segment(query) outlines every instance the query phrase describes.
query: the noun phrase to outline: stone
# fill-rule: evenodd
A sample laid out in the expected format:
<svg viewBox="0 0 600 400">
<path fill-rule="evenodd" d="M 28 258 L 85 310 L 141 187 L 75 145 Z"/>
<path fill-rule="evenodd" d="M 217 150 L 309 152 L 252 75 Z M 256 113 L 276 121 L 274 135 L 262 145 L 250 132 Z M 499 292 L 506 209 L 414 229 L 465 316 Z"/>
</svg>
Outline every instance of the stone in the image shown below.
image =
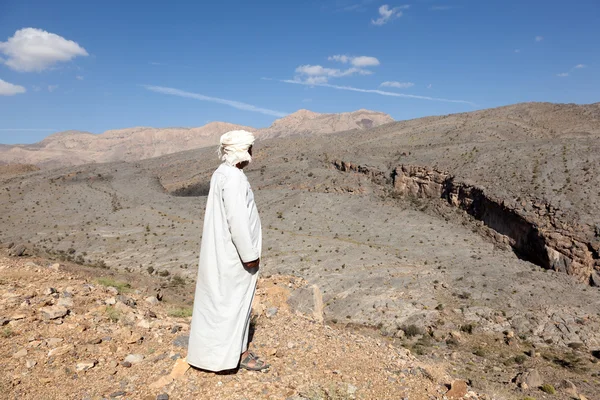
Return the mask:
<svg viewBox="0 0 600 400">
<path fill-rule="evenodd" d="M 116 299 L 117 302 L 120 302 L 132 308 L 136 306 L 136 303 L 134 299 L 130 297 L 122 295 L 117 295 L 115 299 Z"/>
<path fill-rule="evenodd" d="M 46 295 L 51 295 L 57 292 L 55 288 L 50 287 L 45 289 L 44 288 L 43 294 Z"/>
<path fill-rule="evenodd" d="M 105 290 L 106 292 L 115 296 L 119 294 L 119 293 L 118 289 L 112 286 L 107 286 Z"/>
<path fill-rule="evenodd" d="M 26 315 L 24 314 L 13 314 L 8 321 L 12 320 L 13 321 L 21 320 L 26 318 Z"/>
<path fill-rule="evenodd" d="M 26 255 L 27 251 L 27 250 L 26 246 L 22 244 L 20 244 L 13 246 L 9 251 L 9 255 L 15 257 L 20 257 Z"/>
<path fill-rule="evenodd" d="M 115 305 L 116 303 L 116 299 L 113 297 L 106 299 L 105 302 L 106 305 Z"/>
<path fill-rule="evenodd" d="M 161 377 L 156 381 L 150 384 L 149 387 L 152 389 L 158 389 L 163 387 L 169 384 L 174 380 L 170 375 L 166 375 Z"/>
<path fill-rule="evenodd" d="M 26 361 L 25 365 L 27 369 L 30 369 L 34 367 L 37 363 L 37 361 L 32 359 L 26 359 Z"/>
<path fill-rule="evenodd" d="M 68 344 L 63 346 L 53 349 L 48 352 L 48 357 L 59 356 L 64 355 L 68 353 L 74 349 L 73 345 Z"/>
<path fill-rule="evenodd" d="M 171 334 L 174 334 L 180 331 L 181 331 L 181 326 L 179 325 L 174 325 L 171 329 Z"/>
<path fill-rule="evenodd" d="M 121 362 L 121 366 L 122 366 L 126 368 L 130 368 L 132 365 L 132 363 L 128 361 L 123 361 Z"/>
<path fill-rule="evenodd" d="M 268 318 L 272 318 L 273 317 L 277 314 L 278 310 L 278 308 L 276 307 L 271 307 L 266 310 L 265 314 Z"/>
<path fill-rule="evenodd" d="M 126 395 L 127 393 L 125 391 L 121 390 L 121 391 L 114 392 L 110 394 L 110 397 L 113 398 L 121 397 Z"/>
<path fill-rule="evenodd" d="M 126 343 L 128 344 L 141 343 L 143 339 L 143 336 L 138 333 L 134 332 L 132 332 L 130 337 L 127 339 Z"/>
<path fill-rule="evenodd" d="M 93 340 L 88 341 L 88 344 L 94 345 L 101 344 L 102 342 L 102 338 L 94 338 L 96 339 L 91 339 Z"/>
<path fill-rule="evenodd" d="M 169 395 L 167 393 L 164 393 L 157 395 L 156 400 L 169 400 Z"/>
<path fill-rule="evenodd" d="M 50 338 L 46 340 L 46 345 L 47 343 L 48 347 L 54 347 L 58 344 L 64 341 L 63 340 L 62 338 Z"/>
<path fill-rule="evenodd" d="M 598 271 L 594 270 L 593 270 L 590 277 L 590 282 L 593 286 L 600 287 L 600 274 Z"/>
<path fill-rule="evenodd" d="M 144 320 L 139 321 L 137 324 L 138 327 L 145 329 L 150 329 L 150 323 L 149 321 L 144 319 Z"/>
<path fill-rule="evenodd" d="M 64 317 L 69 311 L 67 308 L 62 306 L 57 305 L 55 306 L 43 307 L 39 310 L 42 314 L 42 316 L 46 319 L 51 320 Z"/>
<path fill-rule="evenodd" d="M 87 360 L 76 364 L 76 371 L 85 371 L 90 369 L 94 367 L 97 363 L 97 361 L 95 360 Z"/>
<path fill-rule="evenodd" d="M 450 390 L 446 393 L 446 396 L 450 399 L 459 399 L 463 397 L 467 394 L 467 383 L 463 380 L 454 380 L 451 385 L 451 386 Z"/>
<path fill-rule="evenodd" d="M 536 388 L 542 385 L 543 381 L 538 371 L 534 369 L 531 369 L 527 371 L 519 374 L 514 380 L 520 387 L 524 387 L 521 385 L 526 384 L 530 388 Z"/>
<path fill-rule="evenodd" d="M 23 348 L 24 349 L 21 349 L 12 355 L 13 358 L 20 358 L 26 356 L 28 353 L 27 349 Z"/>
<path fill-rule="evenodd" d="M 155 296 L 150 296 L 146 298 L 145 297 L 145 301 L 151 305 L 156 305 L 160 302 L 159 301 Z"/>
<path fill-rule="evenodd" d="M 137 364 L 143 361 L 144 359 L 144 355 L 140 354 L 129 354 L 125 359 L 124 361 L 127 362 L 131 363 L 132 365 Z"/>
<path fill-rule="evenodd" d="M 569 380 L 565 379 L 563 380 L 562 380 L 558 386 L 558 387 L 561 391 L 566 393 L 572 396 L 576 396 L 577 394 L 577 389 L 574 383 Z"/>
<path fill-rule="evenodd" d="M 72 298 L 60 298 L 57 303 L 58 306 L 61 306 L 67 308 L 73 307 L 74 303 Z"/>
<path fill-rule="evenodd" d="M 183 359 L 180 359 L 176 360 L 175 364 L 170 374 L 169 374 L 173 379 L 177 379 L 183 376 L 187 371 L 190 367 L 190 365 Z"/>
<path fill-rule="evenodd" d="M 187 349 L 189 341 L 189 335 L 178 335 L 173 341 L 173 345 L 177 347 L 185 348 Z"/>
</svg>

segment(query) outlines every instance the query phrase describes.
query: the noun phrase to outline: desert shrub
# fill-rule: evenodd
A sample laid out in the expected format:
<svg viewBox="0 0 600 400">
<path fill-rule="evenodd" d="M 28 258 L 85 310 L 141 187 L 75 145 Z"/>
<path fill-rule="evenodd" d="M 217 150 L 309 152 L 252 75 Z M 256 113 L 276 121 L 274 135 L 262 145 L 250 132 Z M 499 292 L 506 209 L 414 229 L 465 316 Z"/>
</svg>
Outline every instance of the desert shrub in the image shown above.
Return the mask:
<svg viewBox="0 0 600 400">
<path fill-rule="evenodd" d="M 179 308 L 174 308 L 168 311 L 168 315 L 172 317 L 181 318 L 191 317 L 192 316 L 193 308 L 191 307 L 177 307 Z"/>
<path fill-rule="evenodd" d="M 422 333 L 421 329 L 417 326 L 413 324 L 407 326 L 405 326 L 401 328 L 404 332 L 407 338 L 408 337 L 413 337 L 422 334 Z"/>
<path fill-rule="evenodd" d="M 107 306 L 105 309 L 105 313 L 108 318 L 111 322 L 118 322 L 121 316 L 120 311 L 111 306 Z"/>
<path fill-rule="evenodd" d="M 548 384 L 544 384 L 539 388 L 544 392 L 550 394 L 555 394 L 556 392 L 555 388 L 552 385 Z"/>
<path fill-rule="evenodd" d="M 101 285 L 106 286 L 110 286 L 114 287 L 120 292 L 126 292 L 130 291 L 131 287 L 132 286 L 128 283 L 124 282 L 115 280 L 115 279 L 107 277 L 101 277 L 97 279 L 96 278 L 96 282 Z"/>
</svg>

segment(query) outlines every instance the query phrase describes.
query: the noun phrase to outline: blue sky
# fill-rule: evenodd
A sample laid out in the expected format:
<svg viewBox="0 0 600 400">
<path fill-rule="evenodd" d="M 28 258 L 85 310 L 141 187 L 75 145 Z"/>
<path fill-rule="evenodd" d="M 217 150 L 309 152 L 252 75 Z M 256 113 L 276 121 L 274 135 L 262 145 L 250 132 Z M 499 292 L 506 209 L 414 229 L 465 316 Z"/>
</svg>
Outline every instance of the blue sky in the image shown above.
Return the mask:
<svg viewBox="0 0 600 400">
<path fill-rule="evenodd" d="M 342 112 L 365 108 L 386 112 L 397 120 L 475 110 L 526 101 L 589 103 L 600 101 L 600 44 L 600 4 L 597 0 L 565 1 L 417 0 L 396 3 L 390 0 L 258 1 L 78 1 L 0 0 L 0 143 L 31 143 L 57 131 L 73 129 L 100 133 L 109 129 L 137 126 L 199 126 L 211 121 L 224 121 L 257 127 L 269 126 L 276 118 L 303 108 L 319 112 Z"/>
</svg>

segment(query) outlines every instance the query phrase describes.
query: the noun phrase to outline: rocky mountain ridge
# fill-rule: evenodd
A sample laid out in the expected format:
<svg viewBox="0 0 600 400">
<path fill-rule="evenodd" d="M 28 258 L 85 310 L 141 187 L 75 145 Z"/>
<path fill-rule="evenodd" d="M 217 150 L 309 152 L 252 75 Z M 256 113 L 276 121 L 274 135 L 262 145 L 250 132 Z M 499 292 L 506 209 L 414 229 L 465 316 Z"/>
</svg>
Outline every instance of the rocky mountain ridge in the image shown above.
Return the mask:
<svg viewBox="0 0 600 400">
<path fill-rule="evenodd" d="M 198 128 L 162 128 L 140 127 L 110 130 L 98 135 L 87 132 L 75 131 L 64 131 L 49 136 L 40 142 L 29 145 L 0 146 L 0 163 L 22 163 L 48 167 L 53 167 L 91 163 L 119 161 L 135 161 L 193 149 L 216 145 L 221 135 L 227 131 L 241 129 L 254 132 L 259 140 L 269 138 L 299 135 L 323 135 L 353 129 L 366 129 L 393 121 L 389 115 L 362 109 L 354 112 L 335 114 L 322 114 L 306 110 L 302 110 L 277 120 L 269 128 L 259 129 L 223 122 L 212 122 Z"/>
</svg>

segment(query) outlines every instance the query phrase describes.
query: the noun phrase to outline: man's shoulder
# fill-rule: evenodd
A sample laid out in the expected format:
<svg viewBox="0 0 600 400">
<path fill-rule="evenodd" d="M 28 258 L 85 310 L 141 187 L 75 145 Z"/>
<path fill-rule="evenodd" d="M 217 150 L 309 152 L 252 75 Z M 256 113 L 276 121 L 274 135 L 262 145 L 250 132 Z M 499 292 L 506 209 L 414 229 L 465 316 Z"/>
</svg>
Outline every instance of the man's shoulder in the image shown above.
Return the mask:
<svg viewBox="0 0 600 400">
<path fill-rule="evenodd" d="M 247 180 L 243 172 L 239 168 L 230 166 L 225 163 L 223 163 L 214 171 L 213 176 L 214 178 L 218 178 L 224 181 L 247 181 Z"/>
</svg>

